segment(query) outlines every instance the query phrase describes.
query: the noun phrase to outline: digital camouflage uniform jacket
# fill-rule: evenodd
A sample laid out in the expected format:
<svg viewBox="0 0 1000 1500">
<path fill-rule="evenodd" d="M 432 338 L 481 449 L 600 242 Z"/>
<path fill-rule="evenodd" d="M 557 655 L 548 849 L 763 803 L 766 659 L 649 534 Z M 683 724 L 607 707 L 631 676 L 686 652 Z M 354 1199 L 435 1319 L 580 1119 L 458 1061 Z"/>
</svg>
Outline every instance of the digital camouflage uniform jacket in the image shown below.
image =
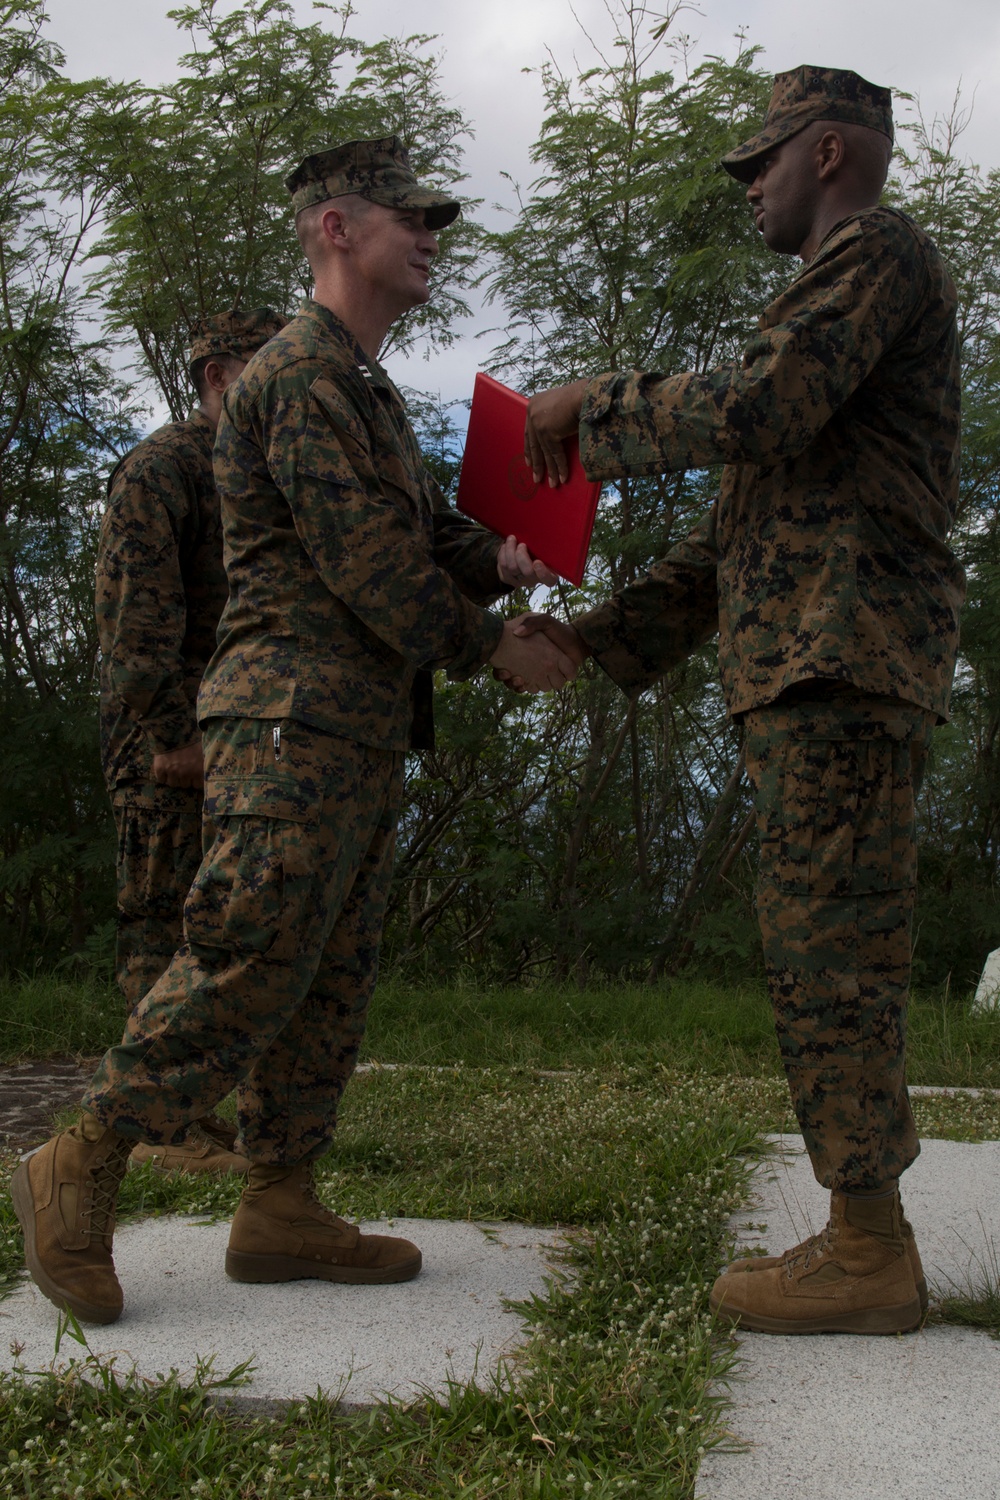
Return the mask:
<svg viewBox="0 0 1000 1500">
<path fill-rule="evenodd" d="M 452 677 L 468 676 L 489 658 L 500 640 L 502 619 L 480 607 L 506 592 L 497 576 L 498 539 L 454 512 L 426 470 L 400 397 L 390 380 L 328 309 L 308 300 L 301 311 L 251 362 L 226 393 L 215 453 L 215 474 L 222 505 L 230 598 L 219 627 L 219 647 L 206 673 L 198 703 L 199 717 L 292 718 L 360 743 L 392 750 L 431 744 L 430 668 L 445 667 Z"/>
<path fill-rule="evenodd" d="M 701 375 L 607 374 L 590 384 L 581 419 L 581 454 L 589 477 L 603 479 L 725 464 L 718 500 L 709 515 L 642 578 L 575 622 L 602 667 L 628 693 L 639 692 L 719 630 L 720 673 L 729 709 L 734 715 L 771 702 L 792 684 L 816 678 L 849 683 L 866 693 L 895 697 L 946 716 L 956 655 L 964 576 L 946 541 L 958 500 L 960 400 L 956 294 L 945 265 L 930 239 L 902 213 L 881 208 L 847 218 L 834 228 L 788 289 L 766 309 L 741 361 Z"/>
<path fill-rule="evenodd" d="M 222 531 L 212 469 L 213 426 L 196 410 L 188 420 L 166 424 L 143 440 L 116 467 L 109 482 L 109 502 L 102 524 L 96 573 L 96 608 L 100 648 L 100 707 L 102 760 L 108 787 L 151 780 L 152 755 L 177 749 L 199 738 L 195 706 L 200 679 L 215 648 L 217 627 L 228 593 L 222 557 Z"/>
</svg>

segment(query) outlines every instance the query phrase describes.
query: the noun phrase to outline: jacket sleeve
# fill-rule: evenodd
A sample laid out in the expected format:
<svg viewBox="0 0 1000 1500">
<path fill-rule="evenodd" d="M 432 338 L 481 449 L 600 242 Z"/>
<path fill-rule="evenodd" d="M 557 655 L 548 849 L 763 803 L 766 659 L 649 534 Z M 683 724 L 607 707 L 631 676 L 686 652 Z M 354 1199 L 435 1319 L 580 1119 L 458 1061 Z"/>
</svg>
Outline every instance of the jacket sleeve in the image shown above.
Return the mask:
<svg viewBox="0 0 1000 1500">
<path fill-rule="evenodd" d="M 96 573 L 96 610 L 100 642 L 112 693 L 126 704 L 143 730 L 154 754 L 170 752 L 200 737 L 194 707 L 186 689 L 182 651 L 186 622 L 186 602 L 178 548 L 178 526 L 192 504 L 183 477 L 166 462 L 145 458 L 135 463 L 127 461 L 115 476 L 101 530 Z"/>
<path fill-rule="evenodd" d="M 664 375 L 634 371 L 601 375 L 588 387 L 580 427 L 581 455 L 589 478 L 652 474 L 731 462 L 768 466 L 799 455 L 859 386 L 914 317 L 926 288 L 927 272 L 912 233 L 899 219 L 852 220 L 832 237 L 784 293 L 767 308 L 741 360 L 703 374 Z"/>
<path fill-rule="evenodd" d="M 707 516 L 642 577 L 618 591 L 605 603 L 581 615 L 573 622 L 603 670 L 631 697 L 642 691 L 717 633 L 719 606 L 717 578 L 716 510 L 714 506 Z"/>
<path fill-rule="evenodd" d="M 276 414 L 265 433 L 270 473 L 288 476 L 284 487 L 301 543 L 327 588 L 385 644 L 415 666 L 447 668 L 449 676 L 467 676 L 486 662 L 498 646 L 503 620 L 468 600 L 449 571 L 439 564 L 418 516 L 426 502 L 422 488 L 395 456 L 372 453 L 365 427 L 331 382 L 319 377 L 310 386 L 307 424 L 289 460 L 289 431 L 280 423 L 281 403 L 269 403 Z"/>
<path fill-rule="evenodd" d="M 434 561 L 449 573 L 465 596 L 480 605 L 488 605 L 514 591 L 500 581 L 497 569 L 497 559 L 501 541 L 497 535 L 456 511 L 447 501 L 436 482 L 425 472 L 425 482 L 431 503 L 434 538 Z"/>
</svg>

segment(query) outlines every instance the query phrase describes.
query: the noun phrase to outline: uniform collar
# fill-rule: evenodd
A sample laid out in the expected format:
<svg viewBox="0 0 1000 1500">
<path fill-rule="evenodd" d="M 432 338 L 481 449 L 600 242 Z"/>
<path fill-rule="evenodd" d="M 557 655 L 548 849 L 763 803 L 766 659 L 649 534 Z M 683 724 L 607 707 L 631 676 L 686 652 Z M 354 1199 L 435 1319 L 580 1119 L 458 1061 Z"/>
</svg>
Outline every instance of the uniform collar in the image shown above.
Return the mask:
<svg viewBox="0 0 1000 1500">
<path fill-rule="evenodd" d="M 205 413 L 198 407 L 194 407 L 189 414 L 188 419 L 190 423 L 199 425 L 205 427 L 214 440 L 215 431 L 215 427 Z"/>
<path fill-rule="evenodd" d="M 305 315 L 316 319 L 341 347 L 351 363 L 359 369 L 366 383 L 395 394 L 395 387 L 378 361 L 366 354 L 354 336 L 338 316 L 328 308 L 313 299 L 309 298 L 304 300 L 301 311 Z"/>
</svg>

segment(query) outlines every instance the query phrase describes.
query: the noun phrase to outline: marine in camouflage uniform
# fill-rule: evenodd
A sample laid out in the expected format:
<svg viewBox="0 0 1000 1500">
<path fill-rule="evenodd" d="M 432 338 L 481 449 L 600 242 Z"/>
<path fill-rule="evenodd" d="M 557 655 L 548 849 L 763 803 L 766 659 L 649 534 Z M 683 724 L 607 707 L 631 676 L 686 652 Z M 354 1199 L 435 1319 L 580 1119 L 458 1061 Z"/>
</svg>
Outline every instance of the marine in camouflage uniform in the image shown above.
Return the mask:
<svg viewBox="0 0 1000 1500">
<path fill-rule="evenodd" d="M 96 572 L 96 610 L 100 649 L 100 712 L 102 764 L 118 827 L 118 888 L 117 979 L 131 1009 L 167 967 L 180 939 L 183 901 L 201 858 L 201 788 L 167 786 L 154 776 L 152 761 L 200 741 L 195 704 L 203 673 L 215 649 L 217 628 L 228 594 L 222 554 L 222 522 L 211 461 L 218 415 L 198 405 L 186 420 L 168 423 L 141 441 L 112 471 L 99 543 Z M 232 311 L 201 320 L 193 330 L 189 367 L 196 375 L 209 359 L 242 365 L 285 321 L 267 308 L 251 313 Z"/>
<path fill-rule="evenodd" d="M 236 309 L 202 319 L 193 327 L 188 369 L 202 401 L 187 419 L 162 426 L 139 443 L 112 471 L 99 542 L 96 572 L 96 609 L 100 648 L 100 714 L 102 762 L 117 829 L 117 979 L 130 1011 L 163 973 L 180 943 L 184 900 L 202 858 L 202 790 L 199 776 L 171 776 L 171 780 L 198 784 L 165 784 L 165 771 L 188 746 L 201 751 L 195 704 L 203 673 L 215 649 L 217 627 L 229 592 L 223 564 L 222 522 L 211 462 L 220 394 L 207 381 L 206 368 L 212 361 L 217 382 L 232 380 L 248 359 L 285 321 L 267 308 L 245 312 Z M 219 1170 L 234 1166 L 225 1129 L 215 1146 L 197 1129 L 179 1150 L 137 1154 L 183 1170 Z"/>
<path fill-rule="evenodd" d="M 497 539 L 448 508 L 424 465 L 400 397 L 384 372 L 329 309 L 310 301 L 227 393 L 216 449 L 216 475 L 225 517 L 231 594 L 220 627 L 220 645 L 198 697 L 206 752 L 206 856 L 185 911 L 185 944 L 168 977 L 136 1011 L 124 1044 L 107 1056 L 87 1106 L 129 1134 L 148 1121 L 156 1137 L 167 1140 L 203 1090 L 214 1094 L 223 1070 L 237 1083 L 255 1055 L 254 1074 L 238 1090 L 241 1136 L 251 1159 L 275 1162 L 303 1160 L 326 1149 L 341 1092 L 354 1067 L 376 964 L 406 749 L 431 744 L 430 667 L 440 663 L 455 677 L 476 670 L 496 649 L 502 621 L 480 606 L 504 592 L 497 573 Z M 190 1038 L 195 1015 L 203 1016 L 212 1035 L 191 1050 L 183 1078 L 173 1079 L 170 1063 L 172 1026 Z M 239 986 L 230 1056 L 216 1032 L 223 996 L 231 984 Z M 276 1037 L 273 1053 L 259 1047 L 264 1034 Z M 238 955 L 238 968 L 216 969 Z"/>
<path fill-rule="evenodd" d="M 955 288 L 934 243 L 911 220 L 893 209 L 871 206 L 830 223 L 792 284 L 764 312 L 742 359 L 704 374 L 612 373 L 586 384 L 578 430 L 587 475 L 600 480 L 723 464 L 719 498 L 704 521 L 645 576 L 573 622 L 592 656 L 628 694 L 638 693 L 718 631 L 720 672 L 729 711 L 743 724 L 760 837 L 758 912 L 779 1041 L 795 1108 L 818 1181 L 834 1192 L 828 1238 L 844 1240 L 844 1197 L 886 1203 L 916 1272 L 908 1284 L 854 1308 L 846 1285 L 825 1303 L 816 1301 L 816 1272 L 841 1284 L 816 1244 L 804 1283 L 800 1275 L 809 1247 L 795 1260 L 794 1295 L 742 1310 L 744 1326 L 796 1332 L 808 1325 L 877 1331 L 879 1297 L 890 1301 L 889 1327 L 914 1321 L 920 1262 L 898 1207 L 897 1179 L 920 1151 L 905 1085 L 904 1050 L 916 868 L 914 804 L 933 726 L 947 715 L 965 579 L 946 541 L 958 500 L 960 390 Z M 828 125 L 851 145 L 857 127 L 891 140 L 891 96 L 852 73 L 803 67 L 777 77 L 765 128 L 724 160 L 776 235 L 780 216 L 767 180 L 796 136 L 808 171 Z M 733 1288 L 719 1285 L 714 1301 L 732 1311 Z M 764 1274 L 752 1280 L 758 1302 L 770 1294 Z"/>
<path fill-rule="evenodd" d="M 399 394 L 373 355 L 395 317 L 426 298 L 435 233 L 460 212 L 455 199 L 417 184 L 397 139 L 352 143 L 308 158 L 289 179 L 301 241 L 314 271 L 317 295 L 251 362 L 226 393 L 216 450 L 230 592 L 197 705 L 205 736 L 205 854 L 185 905 L 184 940 L 168 969 L 131 1013 L 122 1043 L 107 1052 L 87 1094 L 83 1119 L 17 1172 L 13 1190 L 32 1274 L 46 1296 L 89 1320 L 112 1321 L 123 1305 L 111 1258 L 111 1216 L 123 1150 L 137 1135 L 168 1143 L 235 1086 L 250 1179 L 231 1229 L 228 1274 L 248 1282 L 310 1277 L 357 1282 L 400 1281 L 420 1271 L 420 1252 L 406 1240 L 360 1233 L 317 1202 L 310 1165 L 329 1143 L 341 1093 L 354 1068 L 375 976 L 407 747 L 430 744 L 430 671 L 441 666 L 454 678 L 522 656 L 511 625 L 484 607 L 515 584 L 552 577 L 524 553 L 449 509 L 423 462 Z M 529 663 L 539 685 L 566 681 L 573 663 L 549 643 Z"/>
</svg>

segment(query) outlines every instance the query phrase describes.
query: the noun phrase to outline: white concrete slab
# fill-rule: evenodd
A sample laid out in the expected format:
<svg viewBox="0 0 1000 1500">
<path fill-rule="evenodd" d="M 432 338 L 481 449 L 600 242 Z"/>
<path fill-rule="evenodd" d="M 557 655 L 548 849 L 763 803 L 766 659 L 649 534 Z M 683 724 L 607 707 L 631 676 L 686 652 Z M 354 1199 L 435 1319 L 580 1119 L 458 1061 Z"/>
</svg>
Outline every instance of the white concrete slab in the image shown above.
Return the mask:
<svg viewBox="0 0 1000 1500">
<path fill-rule="evenodd" d="M 912 1500 L 1000 1500 L 1000 1450 L 995 1439 L 1000 1412 L 1000 1344 L 981 1331 L 934 1326 L 920 1333 L 897 1338 L 740 1336 L 740 1360 L 732 1379 L 730 1430 L 744 1451 L 708 1454 L 698 1475 L 697 1500 Z M 925 1140 L 921 1156 L 903 1179 L 904 1203 L 916 1233 L 931 1292 L 976 1287 L 987 1269 L 996 1266 L 1000 1235 L 1000 1141 L 977 1145 Z M 779 1153 L 757 1169 L 752 1204 L 733 1221 L 741 1243 L 779 1252 L 823 1226 L 829 1196 L 816 1184 L 799 1136 L 774 1137 Z"/>
<path fill-rule="evenodd" d="M 117 1356 L 119 1369 L 153 1377 L 174 1369 L 190 1375 L 198 1359 L 215 1356 L 214 1370 L 221 1375 L 247 1359 L 255 1364 L 251 1381 L 237 1393 L 237 1399 L 270 1402 L 306 1397 L 320 1390 L 350 1406 L 370 1404 L 388 1394 L 404 1400 L 425 1388 L 443 1394 L 449 1379 L 488 1385 L 500 1359 L 524 1340 L 522 1321 L 501 1304 L 542 1292 L 563 1236 L 557 1231 L 533 1226 L 397 1219 L 390 1230 L 415 1241 L 423 1251 L 424 1267 L 415 1281 L 367 1288 L 312 1281 L 255 1286 L 232 1283 L 223 1272 L 229 1225 L 166 1216 L 120 1227 L 116 1235 L 116 1264 L 127 1302 L 122 1319 L 112 1326 L 84 1328 L 93 1353 Z M 57 1369 L 85 1352 L 67 1337 L 54 1357 L 58 1313 L 30 1282 L 0 1303 L 0 1368 L 12 1367 L 11 1343 L 22 1344 L 21 1366 L 29 1370 Z M 387 1233 L 386 1222 L 366 1227 Z"/>
</svg>

